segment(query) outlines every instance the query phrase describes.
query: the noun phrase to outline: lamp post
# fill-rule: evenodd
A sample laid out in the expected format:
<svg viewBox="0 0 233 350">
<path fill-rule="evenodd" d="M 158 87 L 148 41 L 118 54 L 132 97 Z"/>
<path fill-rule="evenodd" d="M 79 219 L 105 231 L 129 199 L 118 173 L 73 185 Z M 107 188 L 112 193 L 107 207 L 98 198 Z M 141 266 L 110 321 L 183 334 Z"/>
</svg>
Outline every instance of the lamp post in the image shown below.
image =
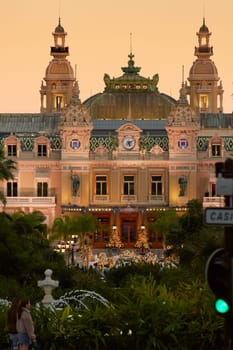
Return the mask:
<svg viewBox="0 0 233 350">
<path fill-rule="evenodd" d="M 67 255 L 67 265 L 73 265 L 71 266 L 75 265 L 75 240 L 72 240 L 68 241 L 59 241 L 55 249 L 55 251 L 56 251 L 65 255 Z M 70 263 L 71 260 L 71 264 Z M 71 256 L 71 259 L 70 258 Z"/>
</svg>

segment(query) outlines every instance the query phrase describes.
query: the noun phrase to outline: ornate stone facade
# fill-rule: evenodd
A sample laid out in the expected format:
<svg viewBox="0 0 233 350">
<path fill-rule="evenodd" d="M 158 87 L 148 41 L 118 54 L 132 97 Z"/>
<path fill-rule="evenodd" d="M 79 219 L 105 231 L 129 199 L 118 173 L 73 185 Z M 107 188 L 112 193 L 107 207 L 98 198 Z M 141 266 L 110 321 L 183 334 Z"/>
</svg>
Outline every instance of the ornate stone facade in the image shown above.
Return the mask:
<svg viewBox="0 0 233 350">
<path fill-rule="evenodd" d="M 129 55 L 128 67 L 122 67 L 123 75 L 117 78 L 111 78 L 105 73 L 104 80 L 106 86 L 104 92 L 91 97 L 82 103 L 79 97 L 79 88 L 71 66 L 67 59 L 69 48 L 65 46 L 65 31 L 60 21 L 54 32 L 54 46 L 50 49 L 53 60 L 49 63 L 41 90 L 41 114 L 0 114 L 0 139 L 6 154 L 17 162 L 14 181 L 0 182 L 0 188 L 8 198 L 4 210 L 11 212 L 21 209 L 27 211 L 40 210 L 46 215 L 48 226 L 52 225 L 54 218 L 63 214 L 72 215 L 88 212 L 97 217 L 100 226 L 91 236 L 94 247 L 104 247 L 108 244 L 112 228 L 117 231 L 125 247 L 134 247 L 141 227 L 153 219 L 152 211 L 173 207 L 182 212 L 188 201 L 197 198 L 210 205 L 221 205 L 221 198 L 215 196 L 215 163 L 222 161 L 233 153 L 232 114 L 223 114 L 222 97 L 223 91 L 214 62 L 209 59 L 213 52 L 209 44 L 210 33 L 204 22 L 197 34 L 199 46 L 195 48 L 196 60 L 190 70 L 188 82 L 183 81 L 178 102 L 160 92 L 158 74 L 151 79 L 139 75 L 140 68 L 135 66 L 132 51 Z M 148 232 L 153 247 L 162 247 L 161 239 L 153 232 Z"/>
</svg>

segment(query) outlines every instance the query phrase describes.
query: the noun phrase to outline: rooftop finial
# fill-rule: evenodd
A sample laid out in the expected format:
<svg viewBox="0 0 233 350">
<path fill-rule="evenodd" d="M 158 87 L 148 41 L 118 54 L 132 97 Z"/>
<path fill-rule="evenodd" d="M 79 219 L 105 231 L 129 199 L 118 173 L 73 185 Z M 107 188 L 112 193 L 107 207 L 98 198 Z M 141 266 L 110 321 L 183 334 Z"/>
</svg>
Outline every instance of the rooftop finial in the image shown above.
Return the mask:
<svg viewBox="0 0 233 350">
<path fill-rule="evenodd" d="M 130 31 L 130 54 L 132 54 L 132 34 Z"/>
<path fill-rule="evenodd" d="M 77 79 L 77 64 L 75 64 L 75 82 Z"/>
<path fill-rule="evenodd" d="M 188 100 L 187 102 L 186 89 L 186 87 L 184 81 L 184 65 L 182 65 L 182 83 L 180 91 L 180 94 L 179 103 L 186 104 L 187 104 Z"/>
<path fill-rule="evenodd" d="M 203 0 L 203 19 L 205 19 L 205 0 Z"/>
<path fill-rule="evenodd" d="M 58 8 L 59 14 L 59 19 L 61 15 L 61 0 L 59 0 L 59 4 Z"/>
</svg>

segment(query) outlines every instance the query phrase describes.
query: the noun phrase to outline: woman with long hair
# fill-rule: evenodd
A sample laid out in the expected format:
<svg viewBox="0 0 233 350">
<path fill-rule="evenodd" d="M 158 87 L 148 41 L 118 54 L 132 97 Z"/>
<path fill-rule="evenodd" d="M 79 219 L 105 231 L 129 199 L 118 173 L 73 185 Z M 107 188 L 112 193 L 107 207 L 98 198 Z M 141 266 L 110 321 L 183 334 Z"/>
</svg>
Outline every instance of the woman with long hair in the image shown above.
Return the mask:
<svg viewBox="0 0 233 350">
<path fill-rule="evenodd" d="M 36 336 L 35 334 L 33 321 L 30 312 L 30 301 L 27 299 L 25 299 L 21 301 L 17 316 L 16 327 L 18 334 L 18 340 L 19 350 L 27 350 L 29 349 L 29 345 L 33 344 L 36 345 Z"/>
<path fill-rule="evenodd" d="M 18 335 L 16 327 L 17 315 L 21 300 L 19 298 L 15 297 L 12 301 L 11 305 L 8 311 L 7 318 L 7 327 L 11 344 L 11 350 L 17 350 L 18 348 Z"/>
</svg>

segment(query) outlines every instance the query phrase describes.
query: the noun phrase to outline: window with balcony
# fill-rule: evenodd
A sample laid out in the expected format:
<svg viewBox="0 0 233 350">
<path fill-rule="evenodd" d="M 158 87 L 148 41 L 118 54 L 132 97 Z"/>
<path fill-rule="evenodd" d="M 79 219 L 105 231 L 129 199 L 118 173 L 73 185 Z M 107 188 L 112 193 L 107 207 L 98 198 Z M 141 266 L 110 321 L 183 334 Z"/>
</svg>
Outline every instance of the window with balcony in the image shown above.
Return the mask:
<svg viewBox="0 0 233 350">
<path fill-rule="evenodd" d="M 18 195 L 18 186 L 17 182 L 13 181 L 9 181 L 11 182 L 7 182 L 7 196 L 10 197 L 17 197 Z"/>
<path fill-rule="evenodd" d="M 134 176 L 132 175 L 126 175 L 124 176 L 123 189 L 123 194 L 126 195 L 134 195 L 135 193 L 135 185 Z"/>
<path fill-rule="evenodd" d="M 152 175 L 151 178 L 151 195 L 156 196 L 161 196 L 162 194 L 162 176 L 158 175 Z"/>
<path fill-rule="evenodd" d="M 37 197 L 47 197 L 48 195 L 48 183 L 46 182 L 38 182 L 37 185 Z"/>
<path fill-rule="evenodd" d="M 47 155 L 47 145 L 45 144 L 38 144 L 38 148 L 37 151 L 38 149 L 37 153 L 38 157 L 46 157 Z"/>
<path fill-rule="evenodd" d="M 106 195 L 107 193 L 107 176 L 103 175 L 97 175 L 96 178 L 96 195 Z"/>
<path fill-rule="evenodd" d="M 15 144 L 8 144 L 7 147 L 7 151 L 8 157 L 13 157 L 17 156 L 17 145 Z"/>
</svg>

